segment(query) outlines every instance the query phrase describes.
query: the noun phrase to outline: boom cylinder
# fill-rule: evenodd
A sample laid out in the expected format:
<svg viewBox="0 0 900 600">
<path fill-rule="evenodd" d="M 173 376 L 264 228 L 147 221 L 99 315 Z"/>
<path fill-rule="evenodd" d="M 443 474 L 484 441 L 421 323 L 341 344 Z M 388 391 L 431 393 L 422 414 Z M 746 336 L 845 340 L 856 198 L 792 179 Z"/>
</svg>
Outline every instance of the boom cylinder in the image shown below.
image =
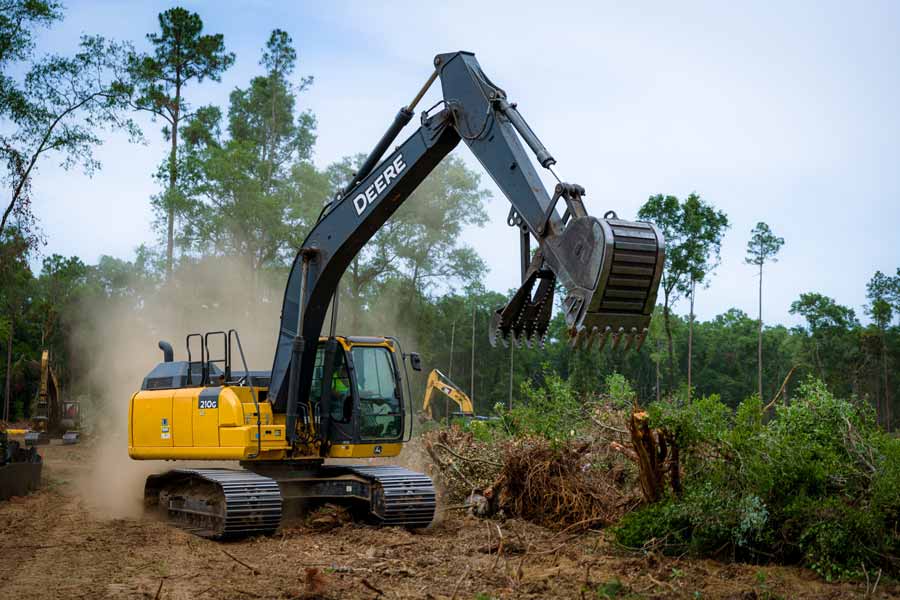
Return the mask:
<svg viewBox="0 0 900 600">
<path fill-rule="evenodd" d="M 387 149 L 401 131 L 410 121 L 414 113 L 410 109 L 403 107 L 398 112 L 393 122 L 368 156 L 356 174 L 348 185 L 343 191 L 342 195 L 346 195 L 361 181 L 367 176 L 378 163 Z"/>
<path fill-rule="evenodd" d="M 291 362 L 286 413 L 286 440 L 292 444 L 296 438 L 296 425 L 298 413 L 301 357 L 305 349 L 305 339 L 302 335 L 305 307 L 307 282 L 310 256 L 304 252 L 301 258 L 302 262 L 301 269 L 300 293 L 296 334 L 292 343 Z"/>
<path fill-rule="evenodd" d="M 500 109 L 523 139 L 532 150 L 541 166 L 545 168 L 549 168 L 557 162 L 542 143 L 518 111 L 515 103 L 511 104 L 501 99 L 498 104 Z"/>
</svg>

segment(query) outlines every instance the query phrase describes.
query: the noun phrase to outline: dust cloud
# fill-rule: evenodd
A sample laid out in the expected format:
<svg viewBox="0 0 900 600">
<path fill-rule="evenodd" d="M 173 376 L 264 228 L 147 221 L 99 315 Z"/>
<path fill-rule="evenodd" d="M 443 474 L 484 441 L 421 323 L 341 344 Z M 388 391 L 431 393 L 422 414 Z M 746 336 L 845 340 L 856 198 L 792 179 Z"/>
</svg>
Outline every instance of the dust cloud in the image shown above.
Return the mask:
<svg viewBox="0 0 900 600">
<path fill-rule="evenodd" d="M 119 297 L 82 302 L 72 337 L 73 372 L 78 374 L 72 388 L 82 399 L 82 426 L 86 433 L 85 442 L 91 446 L 90 463 L 74 483 L 88 506 L 98 517 L 138 517 L 143 509 L 143 487 L 147 475 L 162 472 L 187 463 L 131 460 L 128 455 L 128 415 L 131 396 L 138 391 L 144 377 L 163 357 L 157 345 L 159 340 L 169 341 L 175 350 L 175 360 L 186 360 L 185 336 L 189 333 L 237 329 L 250 369 L 269 369 L 275 344 L 282 293 L 266 282 L 257 281 L 247 267 L 236 261 L 216 257 L 180 268 L 169 285 L 150 285 L 140 281 L 117 282 L 116 288 L 128 291 Z M 210 351 L 215 359 L 223 352 L 221 342 L 210 339 Z M 243 369 L 235 348 L 234 369 Z M 197 360 L 197 340 L 193 340 L 193 359 Z"/>
</svg>

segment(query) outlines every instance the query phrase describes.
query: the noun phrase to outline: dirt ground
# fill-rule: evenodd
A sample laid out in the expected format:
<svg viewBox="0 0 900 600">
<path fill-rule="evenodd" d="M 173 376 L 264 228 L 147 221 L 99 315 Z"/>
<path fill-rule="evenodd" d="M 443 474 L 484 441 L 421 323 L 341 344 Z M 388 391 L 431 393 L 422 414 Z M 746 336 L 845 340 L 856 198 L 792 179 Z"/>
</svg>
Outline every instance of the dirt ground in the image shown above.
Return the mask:
<svg viewBox="0 0 900 600">
<path fill-rule="evenodd" d="M 197 599 L 392 598 L 473 599 L 504 598 L 829 598 L 866 597 L 866 583 L 826 584 L 810 571 L 795 568 L 763 567 L 632 554 L 616 549 L 602 531 L 575 536 L 551 531 L 518 520 L 486 521 L 460 515 L 451 506 L 429 530 L 418 532 L 348 523 L 324 532 L 293 526 L 275 536 L 232 543 L 219 543 L 200 539 L 148 518 L 113 518 L 93 508 L 76 483 L 86 470 L 94 469 L 89 443 L 76 446 L 53 446 L 43 449 L 45 489 L 35 494 L 0 504 L 0 597 L 12 599 L 89 598 Z M 900 597 L 900 586 L 880 580 L 873 598 Z"/>
</svg>

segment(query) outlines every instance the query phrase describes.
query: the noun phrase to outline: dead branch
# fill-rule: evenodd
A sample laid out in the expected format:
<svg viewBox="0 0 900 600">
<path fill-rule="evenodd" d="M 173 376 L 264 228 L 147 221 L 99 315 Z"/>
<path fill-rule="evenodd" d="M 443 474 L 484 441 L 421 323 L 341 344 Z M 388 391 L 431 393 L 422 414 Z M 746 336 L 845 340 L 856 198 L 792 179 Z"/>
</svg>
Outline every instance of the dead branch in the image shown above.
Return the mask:
<svg viewBox="0 0 900 600">
<path fill-rule="evenodd" d="M 254 575 L 259 575 L 260 571 L 254 567 L 246 563 L 225 550 L 220 548 L 221 551 L 227 556 L 239 564 L 250 570 Z"/>
<path fill-rule="evenodd" d="M 450 600 L 455 600 L 460 587 L 464 580 L 466 580 L 469 574 L 471 567 L 470 565 L 467 565 L 466 569 L 462 577 L 460 578 L 455 586 Z"/>
<path fill-rule="evenodd" d="M 591 415 L 591 421 L 598 426 L 605 429 L 624 435 L 628 435 L 629 432 L 626 430 L 605 424 L 600 421 Z"/>
<path fill-rule="evenodd" d="M 778 391 L 772 399 L 763 409 L 763 413 L 764 413 L 774 406 L 776 402 L 784 391 L 786 386 L 794 372 L 797 368 L 797 364 L 790 369 Z"/>
<path fill-rule="evenodd" d="M 370 583 L 364 578 L 360 581 L 365 587 L 374 592 L 379 596 L 384 595 L 384 592 L 376 587 Z"/>
<path fill-rule="evenodd" d="M 476 462 L 490 465 L 499 468 L 503 468 L 502 464 L 487 460 L 478 458 L 465 457 L 457 453 L 447 446 L 439 442 L 435 442 L 431 445 L 442 449 L 455 457 L 468 462 Z"/>
</svg>

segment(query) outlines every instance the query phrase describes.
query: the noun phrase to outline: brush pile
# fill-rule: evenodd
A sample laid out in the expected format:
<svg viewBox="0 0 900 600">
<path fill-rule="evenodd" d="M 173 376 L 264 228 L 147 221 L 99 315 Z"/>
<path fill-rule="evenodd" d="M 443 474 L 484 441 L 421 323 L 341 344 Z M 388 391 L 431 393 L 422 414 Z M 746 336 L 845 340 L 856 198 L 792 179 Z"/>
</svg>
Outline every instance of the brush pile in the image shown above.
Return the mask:
<svg viewBox="0 0 900 600">
<path fill-rule="evenodd" d="M 436 482 L 442 491 L 445 502 L 454 505 L 465 504 L 470 496 L 490 488 L 499 478 L 503 465 L 498 459 L 499 443 L 477 440 L 471 432 L 466 432 L 455 425 L 449 428 L 430 431 L 422 435 L 422 444 L 432 462 L 425 467 L 428 473 Z"/>
<path fill-rule="evenodd" d="M 443 491 L 446 502 L 451 505 L 469 506 L 477 515 L 498 513 L 519 517 L 550 528 L 575 530 L 611 524 L 641 502 L 633 460 L 617 449 L 618 444 L 598 432 L 596 436 L 554 442 L 538 436 L 514 437 L 484 442 L 455 426 L 450 428 L 426 433 L 423 440 L 424 446 L 432 460 L 431 474 Z"/>
<path fill-rule="evenodd" d="M 499 478 L 492 487 L 491 495 L 497 497 L 497 506 L 505 512 L 547 527 L 575 530 L 612 524 L 640 502 L 631 472 L 624 460 L 606 445 L 595 445 L 588 441 L 572 441 L 555 445 L 542 438 L 526 438 L 513 441 L 504 448 L 504 465 Z"/>
</svg>

